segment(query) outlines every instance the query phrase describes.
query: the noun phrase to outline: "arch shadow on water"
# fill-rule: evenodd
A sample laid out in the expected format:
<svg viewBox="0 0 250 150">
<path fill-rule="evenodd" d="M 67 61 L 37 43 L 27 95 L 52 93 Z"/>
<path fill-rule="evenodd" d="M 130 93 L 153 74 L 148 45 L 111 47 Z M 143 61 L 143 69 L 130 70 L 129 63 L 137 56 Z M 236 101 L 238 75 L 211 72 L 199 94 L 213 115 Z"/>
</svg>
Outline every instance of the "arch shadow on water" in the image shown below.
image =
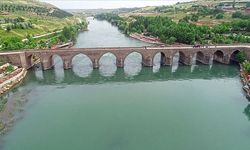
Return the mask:
<svg viewBox="0 0 250 150">
<path fill-rule="evenodd" d="M 245 108 L 243 112 L 247 117 L 250 122 L 250 104 L 248 104 L 246 108 Z"/>
<path fill-rule="evenodd" d="M 87 55 L 83 54 L 77 54 L 79 55 L 75 55 L 72 59 L 72 69 L 75 74 L 80 77 L 86 77 L 90 76 L 91 72 L 92 74 L 93 69 L 93 65 L 91 60 Z"/>
<path fill-rule="evenodd" d="M 142 69 L 142 61 L 143 59 L 142 54 L 141 54 L 137 52 L 133 52 L 129 54 L 128 54 L 125 59 L 124 62 L 124 71 L 126 75 L 131 76 L 135 76 L 139 74 Z"/>
<path fill-rule="evenodd" d="M 43 80 L 44 78 L 43 71 L 41 63 L 39 64 L 34 67 L 33 68 L 35 75 L 36 76 L 38 80 Z"/>
<path fill-rule="evenodd" d="M 155 54 L 153 60 L 153 71 L 154 73 L 158 72 L 161 67 L 164 66 L 166 61 L 166 57 L 164 53 L 160 52 L 159 52 Z"/>
<path fill-rule="evenodd" d="M 101 75 L 103 76 L 107 76 L 107 77 L 115 75 L 117 68 L 116 63 L 116 59 L 117 59 L 115 55 L 114 54 L 109 52 L 110 53 L 105 53 L 104 56 L 103 54 L 99 60 L 99 70 Z"/>
<path fill-rule="evenodd" d="M 42 66 L 41 61 L 41 57 L 39 55 L 33 54 L 28 57 L 28 62 L 32 67 L 31 69 L 35 71 L 35 74 L 39 80 L 43 80 L 44 79 L 43 74 Z"/>
</svg>

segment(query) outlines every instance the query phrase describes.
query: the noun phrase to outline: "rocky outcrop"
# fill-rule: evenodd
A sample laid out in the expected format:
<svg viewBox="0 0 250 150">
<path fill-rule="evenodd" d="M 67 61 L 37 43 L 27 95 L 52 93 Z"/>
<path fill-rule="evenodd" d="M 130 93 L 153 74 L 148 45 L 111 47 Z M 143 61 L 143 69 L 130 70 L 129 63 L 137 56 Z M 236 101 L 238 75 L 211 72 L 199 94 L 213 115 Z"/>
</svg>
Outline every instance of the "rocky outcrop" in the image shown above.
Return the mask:
<svg viewBox="0 0 250 150">
<path fill-rule="evenodd" d="M 8 91 L 21 81 L 22 81 L 25 76 L 26 76 L 27 70 L 23 68 L 19 68 L 17 69 L 10 74 L 5 77 L 1 78 L 0 83 L 0 94 L 2 94 Z"/>
</svg>

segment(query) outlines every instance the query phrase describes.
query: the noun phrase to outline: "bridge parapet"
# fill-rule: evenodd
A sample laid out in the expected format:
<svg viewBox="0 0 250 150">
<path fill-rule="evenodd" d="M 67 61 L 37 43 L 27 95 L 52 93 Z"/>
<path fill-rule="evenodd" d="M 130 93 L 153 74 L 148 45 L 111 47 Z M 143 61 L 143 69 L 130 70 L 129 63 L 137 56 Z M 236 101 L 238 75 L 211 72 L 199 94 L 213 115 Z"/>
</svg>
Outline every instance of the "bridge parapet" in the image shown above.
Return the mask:
<svg viewBox="0 0 250 150">
<path fill-rule="evenodd" d="M 225 64 L 229 64 L 232 56 L 235 52 L 240 51 L 244 51 L 248 59 L 250 59 L 250 46 L 216 46 L 218 47 L 212 46 L 214 47 L 203 48 L 181 47 L 122 47 L 100 48 L 75 48 L 69 49 L 47 50 L 33 50 L 21 52 L 10 52 L 0 53 L 0 57 L 3 56 L 8 57 L 9 61 L 14 64 L 28 69 L 32 66 L 31 59 L 33 55 L 39 56 L 44 70 L 49 69 L 53 67 L 53 62 L 52 58 L 55 54 L 62 58 L 65 70 L 72 67 L 72 61 L 73 57 L 79 54 L 83 54 L 89 57 L 92 62 L 94 68 L 99 68 L 99 61 L 102 56 L 107 53 L 113 53 L 116 57 L 116 65 L 119 67 L 124 67 L 124 62 L 127 56 L 133 52 L 139 52 L 142 56 L 142 61 L 143 65 L 149 67 L 153 66 L 153 60 L 156 54 L 159 53 L 161 54 L 161 65 L 171 65 L 173 61 L 173 58 L 177 52 L 180 56 L 179 61 L 187 65 L 191 65 L 194 57 L 196 54 L 196 60 L 207 65 L 213 56 L 214 60 Z"/>
</svg>

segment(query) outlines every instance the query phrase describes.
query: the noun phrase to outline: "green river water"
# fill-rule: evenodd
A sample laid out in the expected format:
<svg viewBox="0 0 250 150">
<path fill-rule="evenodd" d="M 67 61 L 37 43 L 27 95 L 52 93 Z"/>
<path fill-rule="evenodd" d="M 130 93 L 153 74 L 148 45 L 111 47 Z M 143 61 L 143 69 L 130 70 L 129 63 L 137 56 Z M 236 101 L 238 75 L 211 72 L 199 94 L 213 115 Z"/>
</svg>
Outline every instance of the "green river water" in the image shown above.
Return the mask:
<svg viewBox="0 0 250 150">
<path fill-rule="evenodd" d="M 108 54 L 103 57 L 99 70 L 93 70 L 86 56 L 76 56 L 73 60 L 73 69 L 63 71 L 60 57 L 54 56 L 55 70 L 43 71 L 38 68 L 30 71 L 22 84 L 5 96 L 8 100 L 25 101 L 21 106 L 21 111 L 16 111 L 15 116 L 16 121 L 7 133 L 0 138 L 0 150 L 7 150 L 250 150 L 250 107 L 244 94 L 239 76 L 239 69 L 237 65 L 224 65 L 220 64 L 206 65 L 197 64 L 192 66 L 182 66 L 177 63 L 170 67 L 159 67 L 159 55 L 154 59 L 155 66 L 151 68 L 140 67 L 141 57 L 134 53 L 125 60 L 125 69 L 116 68 L 114 55 Z M 78 41 L 75 47 L 88 47 L 111 46 L 142 46 L 148 44 L 128 38 L 107 22 L 90 19 L 89 31 L 79 34 Z M 106 33 L 112 33 L 108 37 Z"/>
</svg>

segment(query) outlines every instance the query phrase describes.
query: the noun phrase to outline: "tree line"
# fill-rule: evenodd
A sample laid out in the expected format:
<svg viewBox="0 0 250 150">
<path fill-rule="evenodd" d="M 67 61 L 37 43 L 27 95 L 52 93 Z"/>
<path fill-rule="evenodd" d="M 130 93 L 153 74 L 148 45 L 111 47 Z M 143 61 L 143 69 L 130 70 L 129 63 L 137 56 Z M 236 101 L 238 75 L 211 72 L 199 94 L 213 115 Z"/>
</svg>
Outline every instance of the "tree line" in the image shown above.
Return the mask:
<svg viewBox="0 0 250 150">
<path fill-rule="evenodd" d="M 139 16 L 133 16 L 129 18 L 122 18 L 116 14 L 108 13 L 96 15 L 96 19 L 106 20 L 117 26 L 121 30 L 126 34 L 135 33 L 139 33 L 151 35 L 160 38 L 162 42 L 169 43 L 177 42 L 181 43 L 190 44 L 199 43 L 204 44 L 215 43 L 219 44 L 242 43 L 250 43 L 249 31 L 250 33 L 250 20 L 245 20 L 235 21 L 228 23 L 224 23 L 217 25 L 213 27 L 209 27 L 204 25 L 200 26 L 184 21 L 177 23 L 173 21 L 169 18 L 164 16 L 155 16 L 151 17 Z"/>
</svg>

